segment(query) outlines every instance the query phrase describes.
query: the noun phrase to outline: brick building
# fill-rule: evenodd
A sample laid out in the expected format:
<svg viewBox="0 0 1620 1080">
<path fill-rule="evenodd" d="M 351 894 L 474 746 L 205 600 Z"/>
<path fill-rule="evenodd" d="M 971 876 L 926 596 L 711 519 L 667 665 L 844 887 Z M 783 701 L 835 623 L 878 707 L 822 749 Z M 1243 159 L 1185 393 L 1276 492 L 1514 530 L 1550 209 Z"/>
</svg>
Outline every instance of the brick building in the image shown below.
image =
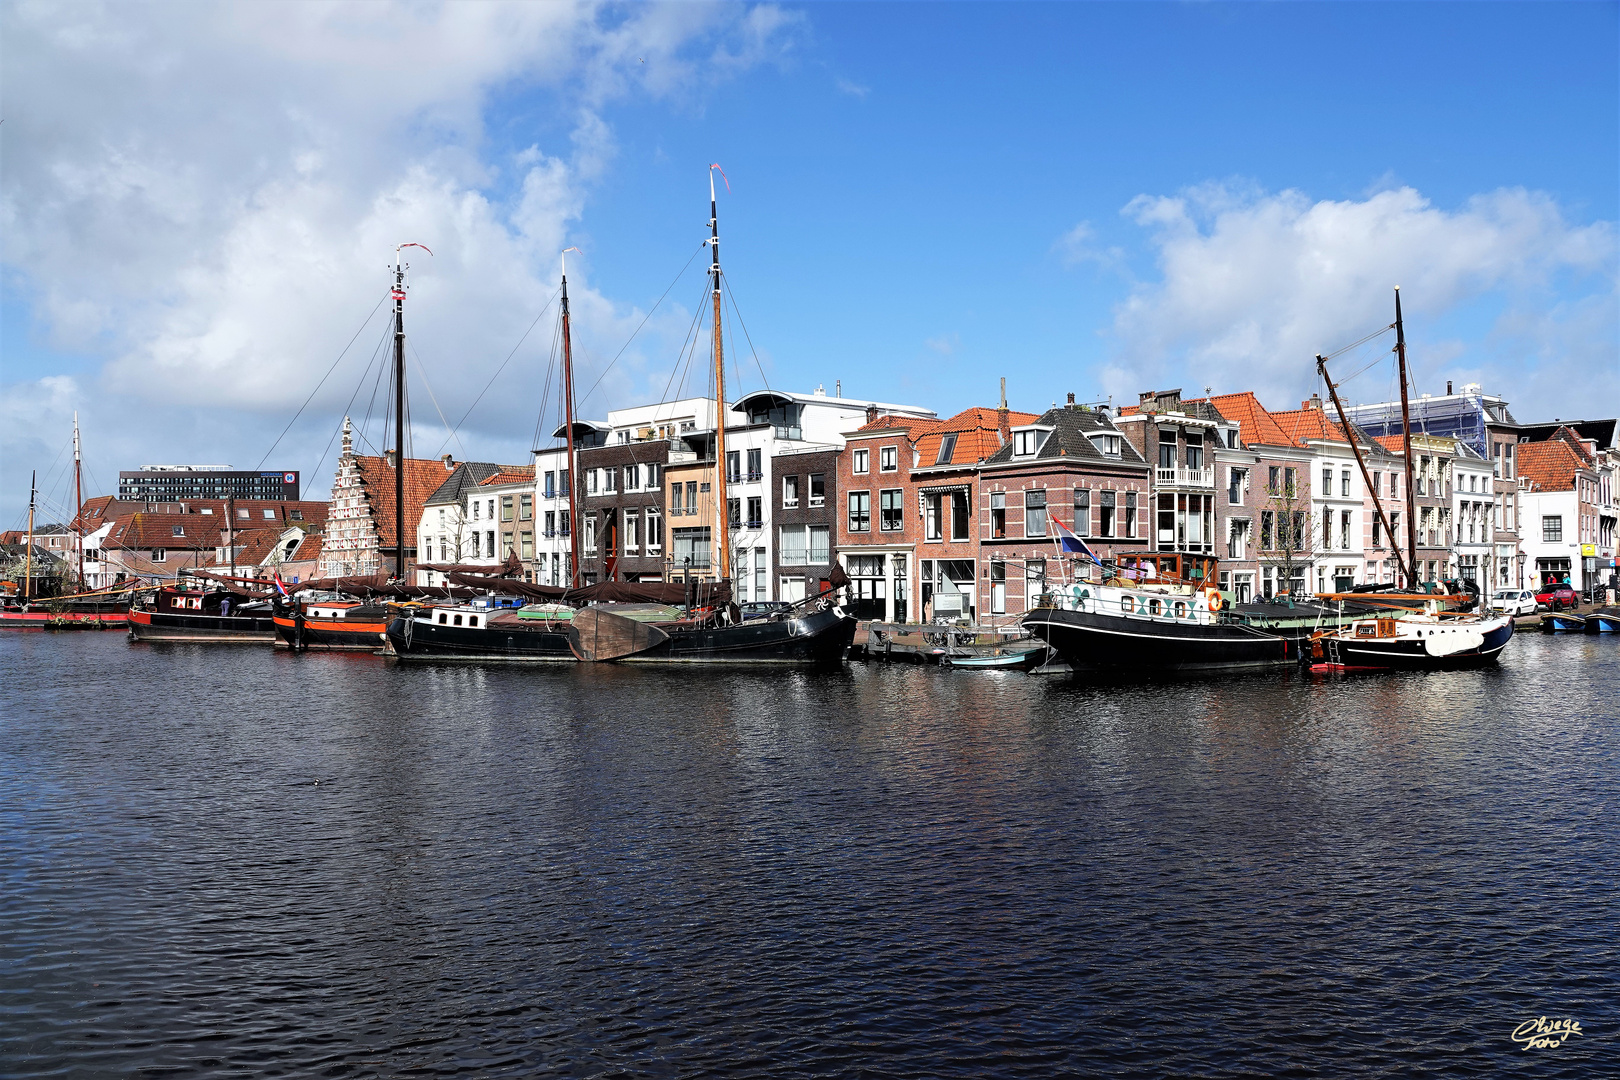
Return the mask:
<svg viewBox="0 0 1620 1080">
<path fill-rule="evenodd" d="M 1100 559 L 1145 547 L 1145 513 L 1151 488 L 1148 463 L 1104 411 L 1074 404 L 1072 394 L 1068 404 L 1009 428 L 1006 440 L 980 465 L 976 529 L 982 553 L 977 592 L 980 616 L 993 621 L 1023 614 L 1051 579 L 1061 573 L 1051 561 L 1056 558 L 1054 519 L 1083 538 Z"/>
</svg>

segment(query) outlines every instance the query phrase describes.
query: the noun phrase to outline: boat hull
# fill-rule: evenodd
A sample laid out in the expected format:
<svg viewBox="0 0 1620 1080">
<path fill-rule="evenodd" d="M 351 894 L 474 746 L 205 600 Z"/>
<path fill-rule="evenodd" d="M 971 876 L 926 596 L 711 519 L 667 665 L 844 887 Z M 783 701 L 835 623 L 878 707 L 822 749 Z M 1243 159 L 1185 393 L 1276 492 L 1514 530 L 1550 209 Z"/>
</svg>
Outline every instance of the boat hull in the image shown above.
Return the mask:
<svg viewBox="0 0 1620 1080">
<path fill-rule="evenodd" d="M 1620 612 L 1610 612 L 1604 611 L 1591 614 L 1585 617 L 1585 633 L 1620 633 Z"/>
<path fill-rule="evenodd" d="M 1586 622 L 1583 616 L 1576 614 L 1554 613 L 1546 613 L 1541 616 L 1542 628 L 1549 632 L 1584 632 L 1586 628 Z"/>
<path fill-rule="evenodd" d="M 398 660 L 406 662 L 483 662 L 566 663 L 579 662 L 570 643 L 570 623 L 533 620 L 534 625 L 479 627 L 442 625 L 403 614 L 391 621 L 387 631 L 388 648 Z"/>
<path fill-rule="evenodd" d="M 274 629 L 270 615 L 250 616 L 171 613 L 134 609 L 128 615 L 128 629 L 131 640 L 150 642 L 202 642 L 226 644 L 265 644 L 274 641 Z"/>
<path fill-rule="evenodd" d="M 1074 671 L 1146 671 L 1185 672 L 1257 669 L 1297 663 L 1306 628 L 1266 631 L 1242 625 L 1222 623 L 1202 625 L 1053 608 L 1034 610 L 1024 617 L 1024 625 L 1033 635 L 1049 644 Z"/>
<path fill-rule="evenodd" d="M 381 650 L 385 643 L 387 624 L 382 621 L 351 622 L 342 620 L 305 618 L 301 616 L 283 614 L 274 616 L 273 625 L 276 648 L 291 648 L 295 651 L 354 651 L 375 652 Z"/>
<path fill-rule="evenodd" d="M 27 630 L 76 630 L 123 629 L 127 623 L 127 609 L 117 609 L 108 611 L 70 611 L 54 612 L 46 610 L 12 610 L 0 611 L 0 629 Z"/>
<path fill-rule="evenodd" d="M 1434 655 L 1426 646 L 1423 638 L 1370 638 L 1336 637 L 1323 639 L 1324 657 L 1327 667 L 1351 670 L 1447 670 L 1482 666 L 1496 663 L 1515 631 L 1512 618 L 1503 618 L 1499 626 L 1483 633 L 1483 640 L 1477 648 L 1445 655 Z"/>
<path fill-rule="evenodd" d="M 666 639 L 641 652 L 602 662 L 649 663 L 795 665 L 836 665 L 842 661 L 854 637 L 856 621 L 838 609 L 828 609 L 793 619 L 758 620 L 707 629 L 662 628 Z M 534 629 L 503 621 L 493 626 L 461 627 L 443 625 L 423 619 L 398 617 L 391 622 L 387 634 L 391 651 L 402 661 L 458 662 L 581 662 L 588 653 L 581 649 L 574 624 L 540 620 Z"/>
</svg>

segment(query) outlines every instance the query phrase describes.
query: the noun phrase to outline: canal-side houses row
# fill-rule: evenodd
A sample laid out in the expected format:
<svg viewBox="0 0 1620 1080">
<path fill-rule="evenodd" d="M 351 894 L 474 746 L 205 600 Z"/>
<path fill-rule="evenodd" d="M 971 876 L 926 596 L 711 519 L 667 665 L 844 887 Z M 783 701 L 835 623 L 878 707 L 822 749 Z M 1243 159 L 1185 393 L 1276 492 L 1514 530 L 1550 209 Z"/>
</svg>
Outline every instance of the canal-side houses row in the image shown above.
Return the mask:
<svg viewBox="0 0 1620 1080">
<path fill-rule="evenodd" d="M 712 399 L 694 398 L 611 411 L 604 420 L 576 421 L 572 471 L 562 428 L 523 465 L 411 459 L 404 462 L 407 567 L 421 584 L 444 584 L 447 566 L 515 566 L 527 581 L 550 584 L 709 578 L 717 572 L 714 537 L 724 532 L 739 601 L 793 601 L 821 591 L 841 568 L 853 607 L 861 616 L 899 622 L 950 615 L 983 620 L 1015 619 L 1067 566 L 1057 555 L 1057 529 L 1073 530 L 1104 560 L 1131 550 L 1177 550 L 1218 556 L 1218 586 L 1236 601 L 1293 592 L 1331 592 L 1398 581 L 1409 519 L 1417 526 L 1416 564 L 1421 580 L 1461 577 L 1491 589 L 1566 580 L 1580 588 L 1615 572 L 1617 421 L 1520 424 L 1503 401 L 1471 386 L 1412 402 L 1412 461 L 1404 457 L 1398 402 L 1349 406 L 1349 427 L 1315 396 L 1291 410 L 1268 409 L 1251 391 L 1184 399 L 1178 390 L 1148 391 L 1126 407 L 1068 401 L 1039 412 L 978 405 L 943 419 L 924 407 L 770 390 L 749 394 L 726 408 L 726 506 L 715 503 L 717 417 Z M 87 583 L 170 578 L 182 566 L 301 578 L 393 573 L 395 469 L 392 455 L 357 455 L 347 421 L 330 503 L 154 503 L 91 499 L 69 530 L 74 547 L 82 528 Z"/>
</svg>

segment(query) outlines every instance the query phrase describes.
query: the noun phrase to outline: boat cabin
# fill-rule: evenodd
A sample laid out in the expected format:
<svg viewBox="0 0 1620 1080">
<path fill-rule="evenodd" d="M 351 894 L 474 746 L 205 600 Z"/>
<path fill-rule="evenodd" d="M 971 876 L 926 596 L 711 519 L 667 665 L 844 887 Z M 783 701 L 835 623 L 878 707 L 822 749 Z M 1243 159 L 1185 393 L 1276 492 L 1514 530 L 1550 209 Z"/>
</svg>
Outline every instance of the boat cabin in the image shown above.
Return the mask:
<svg viewBox="0 0 1620 1080">
<path fill-rule="evenodd" d="M 227 590 L 173 589 L 163 589 L 157 591 L 153 599 L 156 611 L 167 614 L 197 614 L 220 615 L 225 602 L 229 601 L 230 608 L 236 608 L 252 602 L 254 598 Z"/>
<path fill-rule="evenodd" d="M 1208 587 L 1219 579 L 1216 570 L 1218 560 L 1212 556 L 1179 552 L 1146 552 L 1119 554 L 1112 561 L 1118 577 L 1129 580 L 1192 586 L 1196 588 Z"/>
</svg>

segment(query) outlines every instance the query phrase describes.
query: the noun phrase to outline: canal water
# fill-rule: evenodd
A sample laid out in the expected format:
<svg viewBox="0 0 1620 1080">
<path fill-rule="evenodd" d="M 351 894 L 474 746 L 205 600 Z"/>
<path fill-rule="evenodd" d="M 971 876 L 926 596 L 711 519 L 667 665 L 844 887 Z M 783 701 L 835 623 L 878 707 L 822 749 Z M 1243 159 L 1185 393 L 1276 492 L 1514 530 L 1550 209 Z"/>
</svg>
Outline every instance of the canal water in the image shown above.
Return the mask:
<svg viewBox="0 0 1620 1080">
<path fill-rule="evenodd" d="M 109 1076 L 1397 1076 L 1609 1076 L 1620 1057 L 1620 640 L 1520 635 L 1494 670 L 1317 679 L 1292 672 L 1224 680 L 1096 683 L 854 662 L 833 675 L 615 667 L 404 668 L 370 656 L 291 656 L 262 647 L 131 646 L 118 634 L 0 635 L 0 1076 Z M 1536 1018 L 1581 1024 L 1560 1046 L 1527 1047 L 1513 1032 Z"/>
</svg>

